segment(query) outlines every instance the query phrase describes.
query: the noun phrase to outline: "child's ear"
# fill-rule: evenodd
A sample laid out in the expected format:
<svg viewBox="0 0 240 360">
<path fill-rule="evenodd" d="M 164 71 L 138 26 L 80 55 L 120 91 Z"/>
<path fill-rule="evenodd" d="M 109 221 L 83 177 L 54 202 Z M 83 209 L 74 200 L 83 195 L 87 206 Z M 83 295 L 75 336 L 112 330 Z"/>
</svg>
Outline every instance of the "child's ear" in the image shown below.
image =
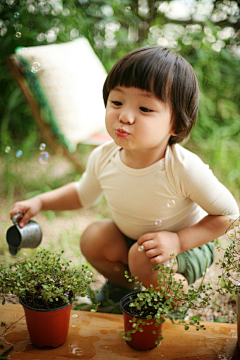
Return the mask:
<svg viewBox="0 0 240 360">
<path fill-rule="evenodd" d="M 177 136 L 174 129 L 173 129 L 168 133 L 173 136 Z"/>
</svg>

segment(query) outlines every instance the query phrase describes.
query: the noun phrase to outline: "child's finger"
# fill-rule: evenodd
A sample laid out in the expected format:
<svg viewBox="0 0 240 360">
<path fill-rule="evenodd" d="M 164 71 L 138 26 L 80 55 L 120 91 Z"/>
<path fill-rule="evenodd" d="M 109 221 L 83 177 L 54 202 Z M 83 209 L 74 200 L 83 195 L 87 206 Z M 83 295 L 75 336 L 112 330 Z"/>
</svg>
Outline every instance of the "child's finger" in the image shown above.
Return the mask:
<svg viewBox="0 0 240 360">
<path fill-rule="evenodd" d="M 28 210 L 20 220 L 19 222 L 19 226 L 22 228 L 23 227 L 28 223 L 31 218 L 31 216 Z"/>
<path fill-rule="evenodd" d="M 147 233 L 139 237 L 139 240 L 138 238 L 137 242 L 139 246 L 143 244 L 145 241 L 152 240 L 154 235 L 152 234 L 154 233 Z"/>
<path fill-rule="evenodd" d="M 145 250 L 149 250 L 154 249 L 156 248 L 156 244 L 153 239 L 149 239 L 151 240 L 148 240 L 143 243 L 142 243 L 141 247 L 143 245 Z"/>
<path fill-rule="evenodd" d="M 161 264 L 165 262 L 166 260 L 166 259 L 163 255 L 159 255 L 157 256 L 156 256 L 152 258 L 150 258 L 150 262 L 153 264 Z"/>
<path fill-rule="evenodd" d="M 155 256 L 159 256 L 159 254 L 157 250 L 158 249 L 152 249 L 145 251 L 145 252 L 147 256 L 147 257 L 152 258 L 157 257 Z"/>
<path fill-rule="evenodd" d="M 15 208 L 11 210 L 10 215 L 10 219 L 12 220 L 14 215 L 18 214 L 19 213 L 24 213 L 24 211 L 23 211 L 18 208 Z"/>
</svg>

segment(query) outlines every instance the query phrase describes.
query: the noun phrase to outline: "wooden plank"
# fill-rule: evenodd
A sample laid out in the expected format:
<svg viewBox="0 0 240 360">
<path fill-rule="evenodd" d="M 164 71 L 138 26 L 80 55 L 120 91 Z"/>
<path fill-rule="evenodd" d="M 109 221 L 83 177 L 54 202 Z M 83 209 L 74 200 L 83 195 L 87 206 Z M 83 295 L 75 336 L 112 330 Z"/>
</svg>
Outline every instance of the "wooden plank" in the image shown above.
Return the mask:
<svg viewBox="0 0 240 360">
<path fill-rule="evenodd" d="M 155 360 L 186 360 L 190 359 L 199 360 L 210 360 L 214 359 L 227 360 L 231 360 L 240 359 L 240 353 L 237 347 L 237 333 L 236 324 L 214 323 L 203 322 L 207 330 L 198 332 L 194 329 L 190 329 L 186 332 L 181 325 L 177 325 L 173 326 L 167 319 L 163 326 L 163 333 L 164 339 L 159 347 L 146 352 L 141 352 L 133 349 L 123 341 L 122 336 L 118 333 L 123 330 L 123 319 L 121 315 L 76 311 L 72 310 L 68 337 L 66 343 L 56 349 L 48 348 L 40 349 L 32 345 L 30 341 L 24 317 L 12 326 L 8 331 L 1 342 L 5 347 L 0 353 L 13 345 L 13 349 L 8 355 L 7 359 L 18 360 L 62 360 L 71 359 L 120 360 L 140 360 L 144 359 Z M 19 319 L 24 314 L 21 305 L 5 304 L 4 306 L 0 305 L 0 322 L 4 322 L 9 325 Z M 4 328 L 0 328 L 1 334 Z"/>
</svg>

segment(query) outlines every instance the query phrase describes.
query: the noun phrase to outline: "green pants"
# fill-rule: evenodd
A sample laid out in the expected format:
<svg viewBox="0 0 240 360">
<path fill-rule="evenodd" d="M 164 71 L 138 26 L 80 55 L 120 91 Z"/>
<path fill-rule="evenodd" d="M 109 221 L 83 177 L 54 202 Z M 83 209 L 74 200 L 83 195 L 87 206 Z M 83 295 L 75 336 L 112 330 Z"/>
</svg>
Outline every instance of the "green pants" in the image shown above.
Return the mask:
<svg viewBox="0 0 240 360">
<path fill-rule="evenodd" d="M 193 284 L 195 281 L 203 276 L 207 268 L 213 263 L 214 259 L 214 250 L 215 246 L 213 241 L 203 245 L 199 247 L 184 252 L 177 255 L 178 268 L 177 273 L 182 274 L 187 280 L 189 285 Z M 129 249 L 137 241 L 130 238 L 123 234 Z"/>
</svg>

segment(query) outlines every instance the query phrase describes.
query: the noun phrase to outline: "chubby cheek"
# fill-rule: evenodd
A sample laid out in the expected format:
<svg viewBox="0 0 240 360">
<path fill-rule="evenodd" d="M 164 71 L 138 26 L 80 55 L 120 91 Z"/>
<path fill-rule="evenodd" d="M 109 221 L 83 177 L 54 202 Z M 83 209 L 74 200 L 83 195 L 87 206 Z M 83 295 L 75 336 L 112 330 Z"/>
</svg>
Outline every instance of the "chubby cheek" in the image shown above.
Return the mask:
<svg viewBox="0 0 240 360">
<path fill-rule="evenodd" d="M 116 112 L 112 109 L 108 108 L 108 106 L 106 107 L 105 120 L 106 124 L 111 124 L 115 121 L 117 120 L 117 116 Z"/>
<path fill-rule="evenodd" d="M 108 133 L 112 138 L 113 136 L 113 129 L 112 128 L 106 120 L 105 122 L 106 128 Z"/>
<path fill-rule="evenodd" d="M 113 130 L 113 122 L 111 116 L 110 117 L 109 113 L 106 112 L 105 120 L 105 124 L 108 132 Z"/>
<path fill-rule="evenodd" d="M 160 138 L 159 137 L 156 132 L 156 128 L 154 127 L 146 126 L 142 125 L 137 127 L 136 126 L 134 133 L 136 137 L 141 144 L 148 144 L 150 140 L 151 143 L 156 137 L 156 140 Z"/>
</svg>

